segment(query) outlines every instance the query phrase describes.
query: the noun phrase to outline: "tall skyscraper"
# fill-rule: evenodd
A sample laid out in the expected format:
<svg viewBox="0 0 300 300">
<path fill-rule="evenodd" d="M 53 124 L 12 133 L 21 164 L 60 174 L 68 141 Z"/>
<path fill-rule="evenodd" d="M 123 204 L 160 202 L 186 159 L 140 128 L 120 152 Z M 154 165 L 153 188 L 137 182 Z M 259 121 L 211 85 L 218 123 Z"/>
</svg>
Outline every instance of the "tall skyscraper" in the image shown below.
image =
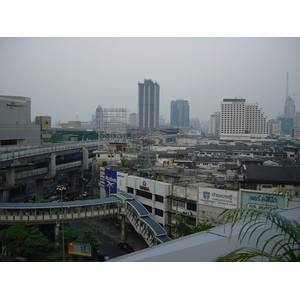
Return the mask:
<svg viewBox="0 0 300 300">
<path fill-rule="evenodd" d="M 184 127 L 189 127 L 189 104 L 187 100 L 179 99 L 171 101 L 171 107 L 170 120 L 170 124 L 171 126 Z"/>
<path fill-rule="evenodd" d="M 138 83 L 138 109 L 139 127 L 142 128 L 154 129 L 159 127 L 159 95 L 160 87 L 158 83 L 154 82 L 150 79 L 145 79 L 143 83 Z"/>
<path fill-rule="evenodd" d="M 288 89 L 288 72 L 287 74 L 286 93 L 286 99 L 284 107 L 284 113 L 283 118 L 280 119 L 282 124 L 282 126 L 281 130 L 283 134 L 289 134 L 290 136 L 293 126 L 294 126 L 295 110 L 295 106 L 294 101 L 291 96 L 287 95 L 289 94 Z"/>
<path fill-rule="evenodd" d="M 237 98 L 233 99 L 223 99 L 223 102 L 221 104 L 221 118 L 220 139 L 241 139 L 260 138 L 264 138 L 268 136 L 269 132 L 269 123 L 266 117 L 259 107 L 257 103 L 246 103 L 244 99 Z"/>
<path fill-rule="evenodd" d="M 288 96 L 285 102 L 284 109 L 284 118 L 289 118 L 293 119 L 295 116 L 295 105 L 293 100 L 291 96 Z"/>
</svg>

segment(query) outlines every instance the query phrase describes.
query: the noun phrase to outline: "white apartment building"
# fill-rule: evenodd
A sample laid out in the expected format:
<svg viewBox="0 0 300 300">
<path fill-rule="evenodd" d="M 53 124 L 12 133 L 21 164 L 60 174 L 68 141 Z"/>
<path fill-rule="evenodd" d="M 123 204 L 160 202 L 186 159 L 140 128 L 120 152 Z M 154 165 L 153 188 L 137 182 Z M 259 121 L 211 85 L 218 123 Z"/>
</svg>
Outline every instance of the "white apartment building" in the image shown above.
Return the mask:
<svg viewBox="0 0 300 300">
<path fill-rule="evenodd" d="M 233 99 L 223 99 L 223 102 L 221 104 L 221 110 L 220 139 L 232 140 L 242 140 L 259 139 L 266 138 L 269 134 L 269 123 L 267 120 L 267 118 L 259 107 L 257 103 L 246 103 L 245 99 L 239 98 L 235 98 Z"/>
</svg>

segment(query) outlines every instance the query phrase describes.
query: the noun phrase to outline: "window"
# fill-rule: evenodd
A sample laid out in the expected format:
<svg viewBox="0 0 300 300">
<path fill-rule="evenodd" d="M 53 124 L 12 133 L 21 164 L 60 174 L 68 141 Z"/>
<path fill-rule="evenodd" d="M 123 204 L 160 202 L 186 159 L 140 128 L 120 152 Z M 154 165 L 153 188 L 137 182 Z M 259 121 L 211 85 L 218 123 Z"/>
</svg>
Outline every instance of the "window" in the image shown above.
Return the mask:
<svg viewBox="0 0 300 300">
<path fill-rule="evenodd" d="M 143 198 L 152 199 L 152 193 L 146 192 L 147 191 L 142 191 L 137 189 L 137 195 L 143 197 Z"/>
<path fill-rule="evenodd" d="M 163 210 L 155 208 L 155 215 L 157 215 L 163 217 Z"/>
<path fill-rule="evenodd" d="M 152 213 L 152 207 L 148 205 L 143 204 L 143 206 L 147 209 L 149 213 Z"/>
<path fill-rule="evenodd" d="M 189 210 L 196 211 L 196 202 L 187 202 L 187 209 Z"/>
<path fill-rule="evenodd" d="M 179 201 L 173 200 L 173 206 L 180 208 L 178 207 L 182 208 L 185 208 L 185 202 L 183 201 Z"/>
<path fill-rule="evenodd" d="M 131 187 L 127 187 L 127 192 L 133 194 L 134 194 L 134 189 Z"/>
<path fill-rule="evenodd" d="M 164 197 L 160 195 L 155 195 L 155 201 L 163 203 L 164 201 Z"/>
</svg>

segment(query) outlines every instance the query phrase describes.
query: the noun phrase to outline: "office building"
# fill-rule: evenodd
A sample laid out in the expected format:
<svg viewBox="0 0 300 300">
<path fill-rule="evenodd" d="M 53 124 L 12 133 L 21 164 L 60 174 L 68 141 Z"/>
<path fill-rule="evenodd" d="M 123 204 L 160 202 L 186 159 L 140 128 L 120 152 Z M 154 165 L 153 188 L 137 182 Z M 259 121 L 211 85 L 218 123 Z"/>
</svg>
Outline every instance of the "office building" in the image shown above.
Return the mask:
<svg viewBox="0 0 300 300">
<path fill-rule="evenodd" d="M 0 96 L 0 146 L 19 145 L 32 145 L 41 143 L 41 129 L 39 125 L 35 125 L 31 124 L 31 98 L 27 97 L 17 96 Z"/>
<path fill-rule="evenodd" d="M 190 116 L 189 108 L 189 104 L 187 100 L 180 99 L 171 101 L 170 120 L 170 124 L 171 126 L 182 127 L 189 127 L 189 114 Z"/>
<path fill-rule="evenodd" d="M 138 109 L 139 127 L 147 129 L 154 129 L 159 127 L 159 97 L 160 87 L 158 83 L 154 82 L 150 79 L 145 79 L 143 83 L 138 83 Z"/>
<path fill-rule="evenodd" d="M 201 127 L 200 121 L 199 118 L 191 118 L 189 124 L 190 122 L 190 127 L 194 129 L 200 129 Z"/>
<path fill-rule="evenodd" d="M 210 120 L 208 122 L 207 135 L 210 136 L 217 138 L 219 138 L 220 134 L 220 112 L 214 112 L 216 113 L 212 114 Z"/>
<path fill-rule="evenodd" d="M 232 99 L 223 99 L 223 102 L 221 104 L 221 114 L 220 135 L 220 139 L 233 140 L 242 140 L 259 139 L 266 138 L 269 133 L 269 123 L 266 117 L 259 107 L 257 103 L 246 103 L 245 99 L 237 98 Z"/>
<path fill-rule="evenodd" d="M 295 116 L 295 106 L 294 101 L 291 96 L 288 96 L 285 102 L 284 109 L 284 118 L 289 118 L 293 119 Z"/>
</svg>

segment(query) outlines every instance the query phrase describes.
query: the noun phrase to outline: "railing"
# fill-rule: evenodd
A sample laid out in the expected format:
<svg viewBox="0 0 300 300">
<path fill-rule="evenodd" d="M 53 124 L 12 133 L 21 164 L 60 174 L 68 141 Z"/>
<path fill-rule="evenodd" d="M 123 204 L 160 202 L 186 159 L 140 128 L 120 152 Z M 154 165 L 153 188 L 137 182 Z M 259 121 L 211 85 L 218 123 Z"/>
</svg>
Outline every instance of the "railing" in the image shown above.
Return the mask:
<svg viewBox="0 0 300 300">
<path fill-rule="evenodd" d="M 63 207 L 58 207 L 46 209 L 44 208 L 30 208 L 30 204 L 28 204 L 28 208 L 18 209 L 10 209 L 0 208 L 0 223 L 4 224 L 9 223 L 40 223 L 53 223 L 60 222 L 62 219 L 67 222 L 74 221 L 107 217 L 110 216 L 122 213 L 122 208 L 117 204 L 119 200 L 117 199 L 115 203 L 94 205 L 84 207 L 82 206 L 74 208 L 74 207 L 64 205 Z"/>
<path fill-rule="evenodd" d="M 150 248 L 151 247 L 170 240 L 167 236 L 165 231 L 157 222 L 150 218 L 148 213 L 145 213 L 146 209 L 138 202 L 140 211 L 137 210 L 137 204 L 134 205 L 129 201 L 134 199 L 128 194 L 123 194 L 121 196 L 116 193 L 116 197 L 101 199 L 88 200 L 57 203 L 12 204 L 8 203 L 0 203 L 0 224 L 20 223 L 31 224 L 54 223 L 63 221 L 68 222 L 90 219 L 102 218 L 121 214 L 126 215 L 128 219 L 136 230 L 144 239 Z M 142 210 L 143 215 L 140 214 Z M 126 195 L 129 197 L 126 199 Z"/>
<path fill-rule="evenodd" d="M 32 145 L 30 149 L 19 148 L 16 152 L 16 148 L 11 148 L 11 152 L 8 153 L 4 153 L 0 154 L 0 162 L 3 162 L 22 158 L 34 156 L 44 154 L 50 154 L 52 153 L 75 149 L 79 149 L 83 147 L 92 147 L 100 145 L 99 141 L 95 141 L 91 142 L 87 142 L 67 143 L 60 144 L 53 146 L 54 145 L 48 146 L 49 145 L 46 146 L 35 148 Z"/>
</svg>

